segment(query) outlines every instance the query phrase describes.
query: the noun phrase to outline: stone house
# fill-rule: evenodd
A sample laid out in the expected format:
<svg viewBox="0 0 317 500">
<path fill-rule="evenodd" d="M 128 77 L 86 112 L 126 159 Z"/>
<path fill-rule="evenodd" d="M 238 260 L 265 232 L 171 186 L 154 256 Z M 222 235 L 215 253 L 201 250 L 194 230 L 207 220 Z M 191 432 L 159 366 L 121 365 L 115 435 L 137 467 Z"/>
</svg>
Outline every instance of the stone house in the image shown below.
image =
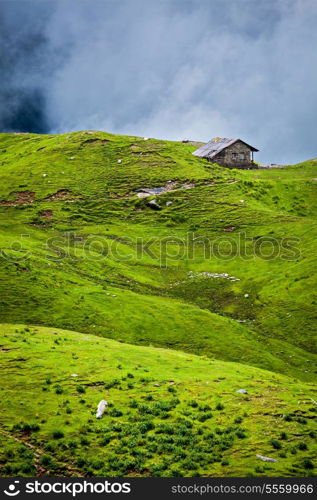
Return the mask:
<svg viewBox="0 0 317 500">
<path fill-rule="evenodd" d="M 239 168 L 243 169 L 250 168 L 258 168 L 254 163 L 253 153 L 259 150 L 239 139 L 233 139 L 217 137 L 211 140 L 192 153 L 198 157 L 205 158 L 210 161 L 229 168 Z"/>
</svg>

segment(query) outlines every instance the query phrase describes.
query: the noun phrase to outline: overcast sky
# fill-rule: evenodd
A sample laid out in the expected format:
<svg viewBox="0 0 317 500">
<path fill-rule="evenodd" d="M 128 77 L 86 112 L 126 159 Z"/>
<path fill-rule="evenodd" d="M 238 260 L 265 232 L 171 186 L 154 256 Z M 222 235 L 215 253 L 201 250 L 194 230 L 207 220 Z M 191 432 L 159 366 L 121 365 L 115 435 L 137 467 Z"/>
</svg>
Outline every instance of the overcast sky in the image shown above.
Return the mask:
<svg viewBox="0 0 317 500">
<path fill-rule="evenodd" d="M 64 132 L 72 130 L 96 129 L 119 133 L 171 139 L 189 138 L 206 141 L 215 136 L 239 137 L 261 150 L 255 158 L 263 162 L 293 163 L 317 156 L 316 147 L 317 69 L 317 0 L 49 0 L 0 0 L 1 11 L 0 32 L 2 52 L 0 59 L 0 131 Z"/>
</svg>

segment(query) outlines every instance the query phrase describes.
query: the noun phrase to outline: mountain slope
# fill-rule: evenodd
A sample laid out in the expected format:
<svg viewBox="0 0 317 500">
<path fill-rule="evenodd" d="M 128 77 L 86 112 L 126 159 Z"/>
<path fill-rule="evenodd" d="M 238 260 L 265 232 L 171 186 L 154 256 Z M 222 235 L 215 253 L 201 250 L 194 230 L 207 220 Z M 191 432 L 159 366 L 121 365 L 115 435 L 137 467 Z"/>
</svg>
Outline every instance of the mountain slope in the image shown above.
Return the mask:
<svg viewBox="0 0 317 500">
<path fill-rule="evenodd" d="M 27 322 L 72 329 L 136 343 L 175 348 L 257 366 L 311 381 L 316 373 L 316 350 L 315 335 L 316 313 L 314 244 L 316 229 L 316 160 L 278 170 L 239 171 L 224 169 L 192 156 L 193 145 L 88 131 L 61 135 L 1 134 L 0 203 L 2 260 L 1 277 L 2 286 L 0 319 L 6 323 Z M 138 198 L 136 190 L 144 188 L 164 188 L 161 194 L 143 199 Z M 162 210 L 153 210 L 148 203 L 154 197 Z"/>
<path fill-rule="evenodd" d="M 314 429 L 316 390 L 310 385 L 270 372 L 237 363 L 224 362 L 170 350 L 135 346 L 93 336 L 50 328 L 19 325 L 0 325 L 1 361 L 2 379 L 0 393 L 3 410 L 0 419 L 0 475 L 21 475 L 130 476 L 308 476 L 314 474 L 314 458 L 316 454 L 316 436 Z M 102 419 L 95 419 L 96 408 L 101 399 L 106 399 L 109 405 Z M 256 455 L 272 458 L 277 462 L 262 462 Z M 245 389 L 246 394 L 237 391 Z"/>
</svg>

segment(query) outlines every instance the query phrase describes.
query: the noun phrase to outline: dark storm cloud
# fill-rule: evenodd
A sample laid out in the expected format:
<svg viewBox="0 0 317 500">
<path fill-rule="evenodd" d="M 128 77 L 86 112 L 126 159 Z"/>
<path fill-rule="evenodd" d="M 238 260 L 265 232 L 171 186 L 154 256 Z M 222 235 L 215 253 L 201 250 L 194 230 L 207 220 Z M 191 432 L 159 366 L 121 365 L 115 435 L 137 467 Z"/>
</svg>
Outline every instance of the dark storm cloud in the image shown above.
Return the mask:
<svg viewBox="0 0 317 500">
<path fill-rule="evenodd" d="M 313 0 L 170 0 L 157 2 L 146 0 L 72 0 L 38 1 L 21 0 L 10 2 L 2 1 L 5 24 L 5 56 L 1 63 L 4 68 L 5 84 L 1 91 L 0 125 L 2 129 L 45 130 L 64 131 L 80 129 L 97 129 L 173 139 L 190 138 L 206 140 L 213 136 L 241 137 L 263 150 L 257 157 L 263 161 L 293 162 L 316 156 L 314 131 L 317 105 L 316 89 L 317 67 L 317 3 Z"/>
<path fill-rule="evenodd" d="M 37 16 L 35 17 L 28 2 L 0 2 L 1 13 L 0 18 L 0 76 L 1 80 L 0 91 L 0 131 L 26 131 L 43 132 L 47 131 L 49 126 L 46 120 L 45 111 L 45 100 L 43 52 L 47 44 L 45 37 L 45 28 L 47 20 L 47 9 L 38 4 Z"/>
</svg>

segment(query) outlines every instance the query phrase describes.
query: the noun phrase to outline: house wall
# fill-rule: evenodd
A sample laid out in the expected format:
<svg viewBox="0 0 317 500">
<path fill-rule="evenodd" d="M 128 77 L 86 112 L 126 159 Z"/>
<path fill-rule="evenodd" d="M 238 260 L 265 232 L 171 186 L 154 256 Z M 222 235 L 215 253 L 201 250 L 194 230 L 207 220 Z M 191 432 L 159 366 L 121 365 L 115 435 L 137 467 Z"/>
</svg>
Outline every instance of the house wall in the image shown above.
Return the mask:
<svg viewBox="0 0 317 500">
<path fill-rule="evenodd" d="M 251 149 L 247 145 L 240 141 L 237 142 L 229 146 L 219 153 L 212 159 L 210 161 L 217 163 L 220 165 L 233 168 L 246 168 L 255 167 L 251 160 Z"/>
</svg>

